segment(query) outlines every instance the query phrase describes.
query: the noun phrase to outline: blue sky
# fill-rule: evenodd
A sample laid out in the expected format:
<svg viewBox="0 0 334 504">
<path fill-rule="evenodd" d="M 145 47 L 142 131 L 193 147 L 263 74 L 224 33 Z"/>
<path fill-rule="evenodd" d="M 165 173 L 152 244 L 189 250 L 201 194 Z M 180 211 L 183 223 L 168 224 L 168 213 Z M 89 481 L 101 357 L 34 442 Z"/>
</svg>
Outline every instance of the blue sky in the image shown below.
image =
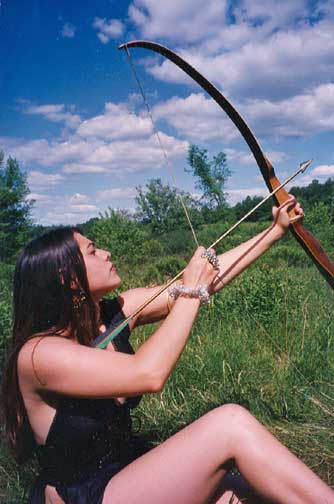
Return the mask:
<svg viewBox="0 0 334 504">
<path fill-rule="evenodd" d="M 204 0 L 101 0 L 97 2 L 38 0 L 0 0 L 0 146 L 7 155 L 15 156 L 27 173 L 31 195 L 36 201 L 34 213 L 35 222 L 43 224 L 79 223 L 97 215 L 108 207 L 134 209 L 135 186 L 146 184 L 151 177 L 160 177 L 167 183 L 173 184 L 125 53 L 117 50 L 119 43 L 140 38 L 157 41 L 180 53 L 221 89 L 238 109 L 252 128 L 281 179 L 293 172 L 300 162 L 310 158 L 315 159 L 307 174 L 296 183 L 306 185 L 315 178 L 322 182 L 334 175 L 334 2 L 297 0 L 242 0 L 236 1 Z M 147 51 L 134 49 L 131 54 L 180 189 L 194 192 L 192 177 L 184 173 L 188 146 L 192 143 L 207 148 L 212 155 L 223 149 L 233 172 L 227 188 L 231 205 L 247 196 L 267 194 L 264 183 L 246 145 L 233 125 L 210 98 L 169 63 Z"/>
</svg>

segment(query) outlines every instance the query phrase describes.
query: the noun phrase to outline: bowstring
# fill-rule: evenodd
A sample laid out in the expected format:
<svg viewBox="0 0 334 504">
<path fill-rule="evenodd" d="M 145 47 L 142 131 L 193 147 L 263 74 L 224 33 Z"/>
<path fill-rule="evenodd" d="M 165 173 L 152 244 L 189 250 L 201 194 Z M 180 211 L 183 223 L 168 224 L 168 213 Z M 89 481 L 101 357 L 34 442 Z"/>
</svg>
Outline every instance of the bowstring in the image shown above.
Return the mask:
<svg viewBox="0 0 334 504">
<path fill-rule="evenodd" d="M 140 80 L 133 61 L 128 48 L 125 44 L 125 48 L 129 61 L 130 65 L 144 102 L 147 112 L 152 124 L 154 133 L 157 138 L 158 142 L 163 154 L 165 164 L 175 186 L 178 187 L 175 175 L 171 165 L 165 148 L 162 141 L 161 137 L 157 128 L 144 90 Z M 177 191 L 177 195 L 179 199 L 187 220 L 189 226 L 194 240 L 197 247 L 199 247 L 199 243 L 196 234 L 183 198 L 181 193 Z"/>
</svg>

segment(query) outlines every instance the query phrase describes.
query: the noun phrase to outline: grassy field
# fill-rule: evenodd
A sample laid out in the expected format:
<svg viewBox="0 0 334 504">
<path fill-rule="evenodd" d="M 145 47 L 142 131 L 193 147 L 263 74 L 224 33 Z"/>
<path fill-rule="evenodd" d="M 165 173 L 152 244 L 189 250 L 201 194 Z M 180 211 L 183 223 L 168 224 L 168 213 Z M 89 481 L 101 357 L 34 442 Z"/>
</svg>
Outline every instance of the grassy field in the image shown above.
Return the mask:
<svg viewBox="0 0 334 504">
<path fill-rule="evenodd" d="M 334 485 L 334 341 L 333 293 L 297 246 L 289 248 L 287 243 L 282 243 L 271 251 L 255 265 L 213 299 L 209 308 L 201 311 L 186 349 L 162 393 L 145 397 L 136 413 L 141 418 L 143 430 L 156 442 L 160 442 L 207 411 L 219 405 L 231 402 L 241 404 L 247 408 L 329 484 Z M 34 463 L 18 469 L 2 447 L 0 453 L 0 502 L 21 504 L 34 473 Z M 164 258 L 164 268 L 158 263 L 141 268 L 131 285 L 141 285 L 159 272 L 161 280 L 184 263 L 182 257 Z M 132 340 L 136 347 L 153 332 L 152 326 L 138 329 L 133 333 Z M 4 331 L 10 315 L 7 304 L 2 306 L 1 317 Z M 130 282 L 124 269 L 125 287 L 129 286 Z M 228 246 L 241 239 L 236 235 Z M 255 230 L 249 225 L 250 236 Z"/>
</svg>

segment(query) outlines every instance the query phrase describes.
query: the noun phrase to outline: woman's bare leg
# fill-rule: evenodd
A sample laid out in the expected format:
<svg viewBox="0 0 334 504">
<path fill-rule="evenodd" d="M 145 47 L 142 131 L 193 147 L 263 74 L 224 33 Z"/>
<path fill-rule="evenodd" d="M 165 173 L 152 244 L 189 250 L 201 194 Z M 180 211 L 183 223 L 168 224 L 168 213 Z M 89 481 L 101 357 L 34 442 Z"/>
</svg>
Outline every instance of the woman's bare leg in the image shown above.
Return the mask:
<svg viewBox="0 0 334 504">
<path fill-rule="evenodd" d="M 235 462 L 242 475 L 255 491 L 266 500 L 282 504 L 334 504 L 334 492 L 297 458 L 275 439 L 253 416 L 240 406 L 234 405 L 225 405 L 210 412 L 125 468 L 110 481 L 105 491 L 103 504 L 132 504 L 140 502 L 147 504 L 202 504 L 210 502 L 231 461 Z M 225 497 L 221 496 L 221 500 L 215 501 L 222 503 Z"/>
</svg>

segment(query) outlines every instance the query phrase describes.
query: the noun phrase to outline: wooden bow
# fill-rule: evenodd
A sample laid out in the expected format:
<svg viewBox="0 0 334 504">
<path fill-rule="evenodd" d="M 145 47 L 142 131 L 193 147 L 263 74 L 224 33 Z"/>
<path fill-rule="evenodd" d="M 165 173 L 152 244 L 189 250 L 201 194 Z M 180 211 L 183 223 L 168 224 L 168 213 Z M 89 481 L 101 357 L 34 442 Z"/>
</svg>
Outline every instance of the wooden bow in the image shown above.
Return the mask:
<svg viewBox="0 0 334 504">
<path fill-rule="evenodd" d="M 118 49 L 125 49 L 139 47 L 158 53 L 174 63 L 202 87 L 216 102 L 230 118 L 238 129 L 245 140 L 254 156 L 266 184 L 270 192 L 276 189 L 281 183 L 276 176 L 273 166 L 265 155 L 257 139 L 245 121 L 234 107 L 227 99 L 213 84 L 182 58 L 174 52 L 160 44 L 154 42 L 142 40 L 136 40 L 121 45 Z M 333 290 L 334 288 L 334 265 L 326 253 L 318 240 L 299 221 L 290 224 L 290 230 L 296 239 L 315 264 Z M 290 198 L 285 188 L 281 188 L 274 196 L 277 205 L 282 205 Z M 296 215 L 293 209 L 289 214 L 292 220 Z"/>
</svg>

